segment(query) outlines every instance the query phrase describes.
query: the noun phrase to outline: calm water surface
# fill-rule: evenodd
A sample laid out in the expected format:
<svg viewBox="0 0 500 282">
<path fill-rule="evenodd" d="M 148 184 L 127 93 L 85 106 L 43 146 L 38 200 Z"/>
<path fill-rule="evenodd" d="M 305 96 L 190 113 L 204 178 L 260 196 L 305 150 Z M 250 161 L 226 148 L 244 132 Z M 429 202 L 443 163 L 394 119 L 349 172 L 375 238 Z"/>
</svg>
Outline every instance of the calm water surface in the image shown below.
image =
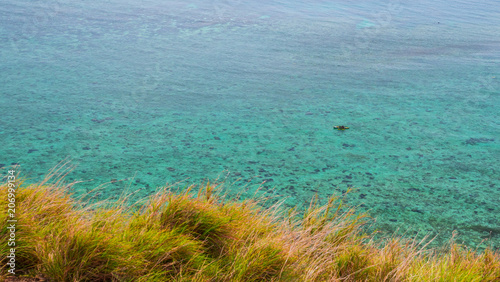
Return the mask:
<svg viewBox="0 0 500 282">
<path fill-rule="evenodd" d="M 0 3 L 0 141 L 0 166 L 7 168 L 18 162 L 24 175 L 36 182 L 61 160 L 69 157 L 77 167 L 67 180 L 86 180 L 73 188 L 78 195 L 104 183 L 103 198 L 141 189 L 136 195 L 142 197 L 168 182 L 199 183 L 205 179 L 225 178 L 229 192 L 249 197 L 260 184 L 263 193 L 280 199 L 286 196 L 286 205 L 302 205 L 317 193 L 322 200 L 333 194 L 340 195 L 350 187 L 356 188 L 347 201 L 377 219 L 373 227 L 390 233 L 397 229 L 440 235 L 435 243 L 444 243 L 456 229 L 465 244 L 475 247 L 485 238 L 494 247 L 500 247 L 500 117 L 500 4 L 496 1 L 293 1 L 72 1 L 6 1 Z M 350 126 L 345 132 L 333 130 L 334 125 Z"/>
</svg>

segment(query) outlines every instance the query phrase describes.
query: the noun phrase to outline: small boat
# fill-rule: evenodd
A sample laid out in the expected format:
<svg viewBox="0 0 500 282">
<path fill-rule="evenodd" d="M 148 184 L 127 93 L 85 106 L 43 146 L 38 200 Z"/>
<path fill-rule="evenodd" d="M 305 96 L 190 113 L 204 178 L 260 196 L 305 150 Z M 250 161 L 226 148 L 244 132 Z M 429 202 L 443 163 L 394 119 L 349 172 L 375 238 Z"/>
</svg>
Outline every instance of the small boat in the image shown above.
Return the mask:
<svg viewBox="0 0 500 282">
<path fill-rule="evenodd" d="M 343 126 L 334 126 L 334 129 L 341 130 L 345 130 L 350 128 L 346 126 L 341 125 Z"/>
</svg>

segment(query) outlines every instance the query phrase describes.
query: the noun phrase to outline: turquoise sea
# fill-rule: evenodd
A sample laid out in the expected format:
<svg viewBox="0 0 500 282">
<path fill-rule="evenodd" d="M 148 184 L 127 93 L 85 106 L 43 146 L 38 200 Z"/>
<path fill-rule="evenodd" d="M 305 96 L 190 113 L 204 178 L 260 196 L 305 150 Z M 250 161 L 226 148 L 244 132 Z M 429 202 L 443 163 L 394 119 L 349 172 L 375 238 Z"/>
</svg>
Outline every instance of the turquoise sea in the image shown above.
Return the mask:
<svg viewBox="0 0 500 282">
<path fill-rule="evenodd" d="M 5 0 L 0 3 L 0 166 L 3 172 L 17 164 L 22 176 L 37 182 L 59 162 L 67 158 L 77 167 L 67 177 L 67 181 L 85 181 L 72 187 L 76 196 L 103 184 L 98 196 L 103 199 L 138 190 L 136 197 L 144 197 L 167 183 L 181 182 L 181 186 L 214 179 L 225 180 L 229 194 L 251 197 L 259 186 L 262 194 L 285 200 L 287 206 L 304 205 L 317 193 L 323 203 L 330 195 L 340 195 L 350 187 L 355 188 L 346 201 L 377 219 L 372 228 L 387 232 L 438 235 L 436 245 L 445 243 L 456 229 L 459 241 L 473 248 L 486 238 L 486 244 L 500 249 L 500 5 L 497 0 L 469 1 L 420 0 L 416 1 L 378 0 L 343 1 L 249 0 L 179 1 L 139 0 L 79 1 L 59 0 L 47 1 Z M 350 126 L 348 131 L 333 130 L 334 125 Z"/>
</svg>

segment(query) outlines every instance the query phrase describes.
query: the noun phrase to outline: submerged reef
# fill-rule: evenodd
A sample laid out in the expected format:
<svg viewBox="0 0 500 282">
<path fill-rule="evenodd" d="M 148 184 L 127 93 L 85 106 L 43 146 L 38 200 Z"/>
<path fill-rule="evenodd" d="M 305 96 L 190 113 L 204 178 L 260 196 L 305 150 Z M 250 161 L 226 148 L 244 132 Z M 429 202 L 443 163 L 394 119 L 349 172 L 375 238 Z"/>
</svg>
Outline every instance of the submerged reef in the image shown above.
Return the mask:
<svg viewBox="0 0 500 282">
<path fill-rule="evenodd" d="M 486 143 L 493 142 L 496 140 L 492 138 L 470 138 L 464 142 L 466 143 L 464 144 L 471 145 L 475 145 L 479 143 Z"/>
</svg>

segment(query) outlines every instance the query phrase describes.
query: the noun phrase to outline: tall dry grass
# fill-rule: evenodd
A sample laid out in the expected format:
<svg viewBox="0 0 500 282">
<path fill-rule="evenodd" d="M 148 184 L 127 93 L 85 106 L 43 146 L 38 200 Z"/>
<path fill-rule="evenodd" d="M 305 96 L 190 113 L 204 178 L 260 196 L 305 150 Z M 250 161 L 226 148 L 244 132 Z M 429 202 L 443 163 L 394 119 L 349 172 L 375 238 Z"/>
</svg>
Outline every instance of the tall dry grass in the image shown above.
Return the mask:
<svg viewBox="0 0 500 282">
<path fill-rule="evenodd" d="M 419 242 L 395 236 L 380 241 L 363 232 L 363 226 L 371 221 L 366 214 L 357 214 L 354 209 L 343 205 L 342 198 L 332 197 L 326 205 L 319 205 L 316 197 L 305 211 L 285 210 L 280 203 L 264 208 L 263 199 L 239 201 L 225 199 L 218 192 L 218 184 L 207 183 L 199 187 L 191 186 L 181 192 L 173 192 L 172 187 L 164 187 L 146 200 L 130 205 L 130 199 L 123 197 L 118 201 L 89 204 L 73 198 L 67 193 L 68 187 L 63 180 L 68 170 L 64 165 L 51 171 L 45 180 L 37 184 L 28 184 L 19 180 L 17 192 L 16 269 L 17 277 L 37 277 L 52 281 L 500 281 L 500 254 L 489 249 L 481 254 L 451 242 L 446 251 L 427 248 L 428 239 Z M 2 247 L 0 252 L 1 268 L 0 279 L 7 279 L 6 257 L 8 250 L 7 212 L 1 212 L 0 219 L 3 224 L 0 234 Z M 7 195 L 7 183 L 0 184 L 0 195 Z M 2 206 L 7 207 L 6 196 L 2 196 Z"/>
</svg>

